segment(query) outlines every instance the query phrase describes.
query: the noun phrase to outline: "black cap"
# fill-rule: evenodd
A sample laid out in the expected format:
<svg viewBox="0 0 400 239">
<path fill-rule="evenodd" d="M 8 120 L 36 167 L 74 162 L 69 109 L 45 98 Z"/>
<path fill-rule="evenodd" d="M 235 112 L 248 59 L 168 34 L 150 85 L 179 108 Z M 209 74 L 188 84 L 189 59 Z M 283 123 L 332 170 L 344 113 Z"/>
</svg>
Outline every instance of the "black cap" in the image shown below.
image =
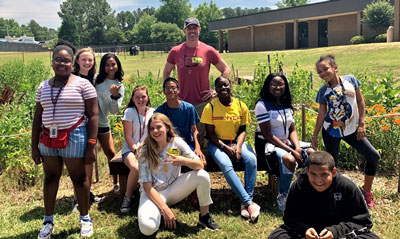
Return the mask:
<svg viewBox="0 0 400 239">
<path fill-rule="evenodd" d="M 190 25 L 196 25 L 200 27 L 200 23 L 199 23 L 198 19 L 191 17 L 189 18 L 187 18 L 184 23 L 184 28 L 188 27 Z"/>
</svg>

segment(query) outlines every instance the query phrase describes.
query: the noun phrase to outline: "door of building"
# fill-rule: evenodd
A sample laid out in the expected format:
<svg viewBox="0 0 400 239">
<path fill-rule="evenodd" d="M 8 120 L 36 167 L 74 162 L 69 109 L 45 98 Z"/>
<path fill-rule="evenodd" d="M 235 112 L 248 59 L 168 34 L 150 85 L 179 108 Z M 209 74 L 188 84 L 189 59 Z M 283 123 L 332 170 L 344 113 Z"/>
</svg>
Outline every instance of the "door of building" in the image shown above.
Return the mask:
<svg viewBox="0 0 400 239">
<path fill-rule="evenodd" d="M 320 19 L 322 20 L 318 20 L 318 47 L 324 47 L 328 46 L 328 20 L 326 19 Z"/>
<path fill-rule="evenodd" d="M 306 22 L 299 22 L 298 27 L 298 38 L 299 48 L 308 48 L 308 23 Z"/>
</svg>

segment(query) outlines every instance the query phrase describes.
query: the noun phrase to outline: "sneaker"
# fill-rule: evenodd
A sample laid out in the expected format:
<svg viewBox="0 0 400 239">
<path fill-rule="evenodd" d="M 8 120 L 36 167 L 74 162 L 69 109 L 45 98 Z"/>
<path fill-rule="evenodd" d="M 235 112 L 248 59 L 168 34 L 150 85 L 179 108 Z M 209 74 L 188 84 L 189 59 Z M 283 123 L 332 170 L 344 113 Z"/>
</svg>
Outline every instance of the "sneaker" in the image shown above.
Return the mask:
<svg viewBox="0 0 400 239">
<path fill-rule="evenodd" d="M 89 200 L 90 204 L 97 203 L 101 203 L 103 199 L 103 198 L 96 196 L 91 192 L 90 193 L 90 198 Z"/>
<path fill-rule="evenodd" d="M 116 194 L 119 194 L 120 192 L 120 188 L 119 184 L 114 184 L 113 188 L 113 192 Z"/>
<path fill-rule="evenodd" d="M 258 217 L 260 212 L 260 206 L 253 202 L 248 206 L 248 208 L 247 209 L 250 215 L 250 218 L 252 222 L 256 223 L 258 221 Z"/>
<path fill-rule="evenodd" d="M 212 218 L 208 212 L 206 215 L 202 216 L 199 215 L 199 219 L 198 226 L 205 229 L 213 230 L 217 230 L 219 229 L 219 225 L 215 223 L 215 222 Z"/>
<path fill-rule="evenodd" d="M 79 207 L 78 203 L 76 199 L 74 199 L 72 203 L 72 212 L 79 212 Z"/>
<path fill-rule="evenodd" d="M 130 211 L 131 199 L 131 198 L 124 196 L 120 209 L 121 213 L 128 213 Z"/>
<path fill-rule="evenodd" d="M 92 236 L 94 231 L 93 230 L 93 225 L 92 220 L 80 220 L 81 229 L 80 233 L 80 237 L 84 238 L 85 237 L 90 237 Z"/>
<path fill-rule="evenodd" d="M 51 237 L 51 235 L 54 229 L 54 224 L 51 222 L 44 222 L 40 231 L 37 238 L 40 239 L 50 239 Z"/>
<path fill-rule="evenodd" d="M 247 209 L 248 208 L 244 206 L 246 205 L 241 204 L 241 216 L 246 219 L 249 219 L 250 217 L 250 215 Z"/>
<path fill-rule="evenodd" d="M 278 207 L 282 212 L 284 212 L 286 204 L 287 196 L 287 194 L 285 193 L 279 193 L 277 197 L 277 201 Z"/>
<path fill-rule="evenodd" d="M 373 197 L 373 193 L 372 191 L 368 192 L 367 192 L 363 189 L 364 188 L 360 186 L 360 189 L 364 197 L 366 203 L 368 207 L 368 208 L 372 208 L 374 205 Z"/>
</svg>

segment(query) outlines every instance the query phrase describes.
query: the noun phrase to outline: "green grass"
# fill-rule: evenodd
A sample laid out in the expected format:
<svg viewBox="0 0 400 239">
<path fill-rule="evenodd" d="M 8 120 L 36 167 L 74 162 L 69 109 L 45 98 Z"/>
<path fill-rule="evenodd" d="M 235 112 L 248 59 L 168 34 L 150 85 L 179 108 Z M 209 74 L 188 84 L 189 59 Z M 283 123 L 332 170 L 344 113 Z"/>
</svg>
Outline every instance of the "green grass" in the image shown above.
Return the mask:
<svg viewBox="0 0 400 239">
<path fill-rule="evenodd" d="M 178 221 L 178 229 L 174 231 L 165 230 L 158 233 L 155 238 L 266 238 L 271 231 L 282 223 L 282 213 L 277 209 L 275 201 L 271 196 L 271 192 L 267 187 L 265 173 L 259 172 L 254 200 L 262 206 L 261 215 L 257 224 L 252 224 L 240 218 L 240 202 L 226 183 L 221 173 L 212 173 L 212 196 L 214 203 L 211 207 L 211 212 L 214 218 L 221 226 L 221 230 L 216 232 L 204 231 L 199 231 L 196 227 L 198 212 L 184 202 L 172 207 Z M 252 75 L 255 62 L 267 62 L 267 54 L 273 55 L 277 53 L 284 55 L 284 68 L 288 73 L 293 67 L 297 61 L 302 67 L 315 73 L 314 64 L 320 55 L 331 53 L 336 55 L 340 73 L 345 74 L 366 70 L 371 73 L 385 73 L 392 69 L 396 76 L 400 74 L 399 61 L 400 43 L 372 44 L 352 46 L 343 46 L 302 50 L 277 51 L 221 54 L 230 67 L 234 65 L 235 70 L 239 70 L 239 76 Z M 11 238 L 36 238 L 42 222 L 44 214 L 41 181 L 24 191 L 18 189 L 18 181 L 4 173 L 0 177 L 0 239 Z M 108 175 L 105 157 L 101 152 L 99 156 L 100 168 L 100 181 L 92 186 L 94 193 L 103 196 L 105 201 L 101 204 L 93 206 L 90 212 L 94 222 L 95 232 L 94 238 L 141 238 L 138 227 L 137 216 L 137 200 L 129 215 L 125 216 L 119 213 L 120 198 L 111 192 L 111 181 Z M 374 183 L 376 205 L 371 211 L 372 219 L 374 223 L 373 231 L 383 238 L 396 239 L 400 233 L 400 210 L 399 205 L 400 197 L 397 191 L 397 175 L 391 176 L 378 175 Z M 56 224 L 54 238 L 79 238 L 78 213 L 70 213 L 73 192 L 70 180 L 65 174 L 62 178 L 56 204 L 55 219 Z M 159 72 L 161 77 L 166 57 L 166 53 L 154 52 L 145 52 L 145 55 L 134 56 L 120 55 L 120 59 L 127 77 L 138 74 L 142 76 L 151 71 L 156 78 Z M 50 64 L 50 52 L 42 53 L 0 53 L 0 64 L 13 59 L 22 59 L 22 55 L 25 61 L 32 59 L 40 59 Z M 359 184 L 364 180 L 361 172 L 347 172 L 351 178 Z M 219 74 L 213 66 L 210 74 L 214 78 Z M 98 65 L 101 60 L 97 56 Z"/>
<path fill-rule="evenodd" d="M 254 66 L 255 62 L 262 62 L 267 63 L 267 54 L 272 57 L 276 54 L 284 54 L 284 68 L 288 73 L 297 63 L 304 69 L 311 71 L 315 75 L 316 73 L 314 65 L 320 56 L 326 54 L 335 54 L 338 65 L 340 74 L 352 74 L 365 70 L 371 73 L 385 73 L 391 70 L 397 75 L 400 74 L 400 57 L 400 42 L 392 43 L 378 43 L 330 47 L 279 51 L 250 52 L 238 53 L 225 53 L 221 54 L 222 58 L 226 61 L 230 68 L 234 67 L 235 75 L 237 70 L 240 76 L 252 76 L 254 71 Z M 146 52 L 136 56 L 121 53 L 119 57 L 127 77 L 134 75 L 138 75 L 143 76 L 151 72 L 154 77 L 162 77 L 162 73 L 166 60 L 167 54 L 162 52 Z M 30 53 L 12 53 L 4 52 L 0 54 L 0 64 L 13 59 L 22 59 L 23 54 L 24 60 L 28 61 L 35 58 L 43 60 L 50 63 L 50 52 Z M 210 75 L 215 78 L 220 74 L 212 65 Z M 99 67 L 101 56 L 96 57 L 98 66 Z"/>
</svg>

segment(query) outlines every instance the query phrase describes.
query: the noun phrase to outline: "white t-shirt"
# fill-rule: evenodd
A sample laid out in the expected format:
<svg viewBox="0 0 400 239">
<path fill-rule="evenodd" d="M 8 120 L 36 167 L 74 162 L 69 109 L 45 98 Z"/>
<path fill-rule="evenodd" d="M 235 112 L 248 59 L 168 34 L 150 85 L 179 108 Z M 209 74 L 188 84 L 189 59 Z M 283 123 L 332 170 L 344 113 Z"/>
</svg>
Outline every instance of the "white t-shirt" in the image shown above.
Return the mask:
<svg viewBox="0 0 400 239">
<path fill-rule="evenodd" d="M 168 158 L 166 151 L 170 152 L 171 149 L 178 150 L 179 155 L 190 159 L 197 160 L 201 159 L 192 151 L 188 145 L 182 138 L 178 137 L 173 137 L 165 148 L 163 152 L 159 154 L 158 158 L 160 162 L 158 169 L 155 170 L 155 172 L 151 172 L 150 167 L 145 158 L 142 157 L 142 152 L 146 149 L 142 148 L 139 154 L 139 177 L 138 182 L 141 183 L 148 182 L 152 182 L 152 186 L 158 191 L 164 190 L 176 180 L 180 176 L 181 170 L 181 166 L 175 166 L 168 162 L 163 161 Z"/>
<path fill-rule="evenodd" d="M 287 140 L 289 136 L 289 129 L 291 124 L 294 123 L 293 110 L 287 107 L 277 106 L 269 102 L 258 101 L 255 108 L 255 113 L 258 123 L 258 125 L 265 122 L 270 121 L 271 134 L 279 138 L 283 142 Z M 255 132 L 261 132 L 259 125 Z M 285 124 L 285 129 L 284 127 Z M 286 132 L 285 130 L 286 127 Z"/>
<path fill-rule="evenodd" d="M 149 108 L 146 113 L 146 116 L 142 115 L 138 115 L 136 109 L 132 107 L 130 107 L 125 110 L 124 115 L 122 120 L 125 121 L 130 121 L 132 124 L 132 138 L 135 143 L 136 147 L 138 148 L 139 146 L 144 140 L 147 136 L 148 129 L 148 123 L 151 116 L 152 116 L 155 109 L 153 108 Z M 131 150 L 126 141 L 124 141 L 122 150 L 122 154 L 123 154 L 130 151 Z M 142 133 L 142 136 L 140 136 L 140 133 Z"/>
</svg>

